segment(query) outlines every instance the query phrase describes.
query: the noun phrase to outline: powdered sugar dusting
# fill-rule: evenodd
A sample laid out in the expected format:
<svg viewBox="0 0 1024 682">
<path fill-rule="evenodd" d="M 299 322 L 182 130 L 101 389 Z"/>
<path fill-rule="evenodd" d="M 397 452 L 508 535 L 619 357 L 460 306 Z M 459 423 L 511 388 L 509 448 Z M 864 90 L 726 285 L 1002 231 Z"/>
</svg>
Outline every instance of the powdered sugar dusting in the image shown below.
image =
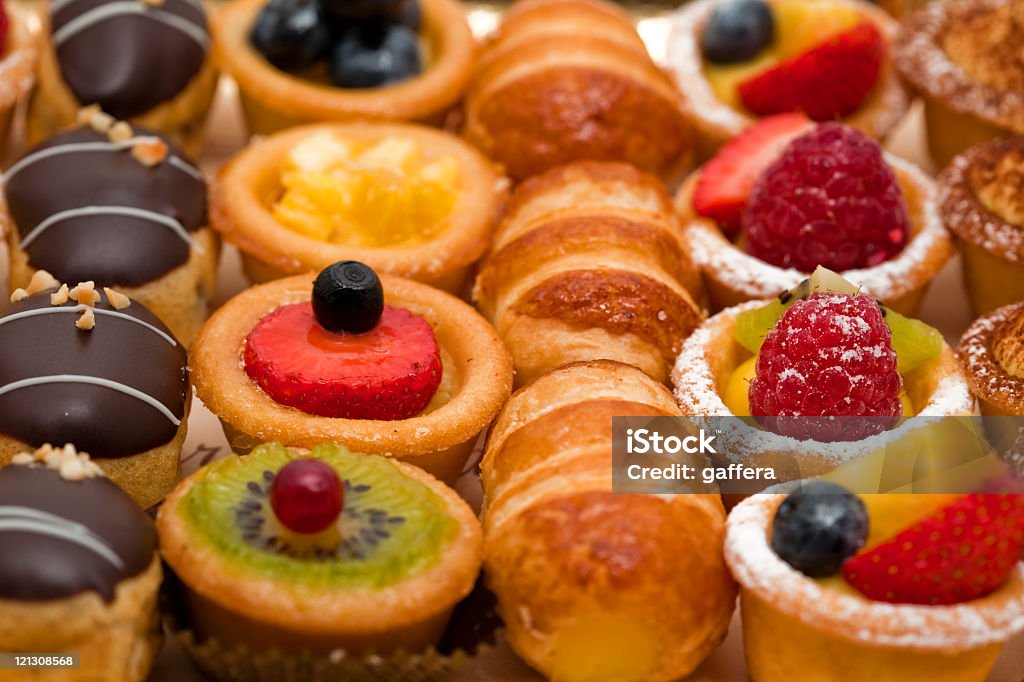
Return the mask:
<svg viewBox="0 0 1024 682">
<path fill-rule="evenodd" d="M 968 379 L 975 393 L 983 399 L 997 403 L 1020 401 L 1024 395 L 1024 380 L 1007 373 L 996 360 L 991 349 L 1000 326 L 1008 320 L 1020 315 L 1024 315 L 1024 302 L 1001 308 L 975 321 L 962 336 L 958 349 L 958 354 L 967 371 Z"/>
</svg>

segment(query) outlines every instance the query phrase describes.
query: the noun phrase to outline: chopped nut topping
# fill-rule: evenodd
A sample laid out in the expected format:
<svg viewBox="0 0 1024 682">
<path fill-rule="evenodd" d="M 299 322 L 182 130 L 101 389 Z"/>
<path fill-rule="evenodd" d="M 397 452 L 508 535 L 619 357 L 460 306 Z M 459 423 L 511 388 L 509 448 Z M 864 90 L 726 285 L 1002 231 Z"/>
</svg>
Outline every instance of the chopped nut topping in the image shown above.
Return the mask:
<svg viewBox="0 0 1024 682">
<path fill-rule="evenodd" d="M 148 167 L 154 166 L 162 162 L 166 158 L 168 151 L 167 144 L 158 138 L 148 138 L 144 141 L 140 141 L 132 147 L 132 154 L 139 162 Z"/>
<path fill-rule="evenodd" d="M 130 125 L 124 121 L 120 121 L 113 125 L 109 130 L 108 137 L 111 142 L 117 143 L 126 141 L 132 138 L 134 133 Z"/>
<path fill-rule="evenodd" d="M 93 308 L 86 308 L 76 322 L 75 326 L 79 329 L 86 331 L 92 330 L 95 326 L 95 314 Z"/>
<path fill-rule="evenodd" d="M 50 297 L 51 305 L 56 306 L 64 305 L 69 299 L 69 290 L 67 284 L 61 284 L 61 285 L 57 292 L 53 293 Z"/>
<path fill-rule="evenodd" d="M 118 310 L 125 309 L 131 305 L 131 299 L 126 295 L 105 286 L 104 291 L 111 306 Z"/>
<path fill-rule="evenodd" d="M 57 288 L 61 283 L 45 270 L 37 270 L 33 275 L 27 288 L 27 294 L 32 295 L 48 289 Z"/>
<path fill-rule="evenodd" d="M 69 297 L 80 304 L 88 306 L 93 306 L 100 301 L 100 296 L 96 289 L 93 281 L 89 281 L 80 283 L 69 292 Z"/>
<path fill-rule="evenodd" d="M 97 104 L 93 104 L 79 109 L 76 114 L 76 122 L 80 125 L 91 125 L 91 122 L 94 116 L 102 113 L 101 107 Z"/>
<path fill-rule="evenodd" d="M 68 444 L 61 448 L 54 448 L 51 444 L 46 444 L 31 453 L 25 452 L 16 454 L 11 460 L 12 464 L 26 466 L 35 466 L 42 465 L 53 470 L 57 470 L 62 478 L 69 481 L 79 481 L 85 478 L 92 478 L 105 475 L 102 470 L 86 453 L 79 453 L 73 445 Z"/>
<path fill-rule="evenodd" d="M 10 303 L 15 303 L 21 301 L 29 296 L 28 292 L 22 288 L 17 288 L 11 293 L 10 298 Z"/>
</svg>

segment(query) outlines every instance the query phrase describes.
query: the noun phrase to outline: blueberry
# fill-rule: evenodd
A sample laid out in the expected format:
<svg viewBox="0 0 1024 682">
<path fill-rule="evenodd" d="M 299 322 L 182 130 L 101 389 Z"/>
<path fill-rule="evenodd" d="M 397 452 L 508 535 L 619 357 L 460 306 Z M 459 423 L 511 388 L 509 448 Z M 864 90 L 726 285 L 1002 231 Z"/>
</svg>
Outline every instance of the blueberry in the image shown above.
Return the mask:
<svg viewBox="0 0 1024 682">
<path fill-rule="evenodd" d="M 333 48 L 330 60 L 330 74 L 334 83 L 342 88 L 371 88 L 402 81 L 418 75 L 422 70 L 422 61 L 416 33 L 406 26 L 391 22 L 374 21 L 354 25 L 340 35 Z"/>
<path fill-rule="evenodd" d="M 308 67 L 318 60 L 325 57 L 330 45 L 330 32 L 319 3 L 315 0 L 270 0 L 258 13 L 250 33 L 250 43 L 269 62 L 277 68 L 288 71 L 297 71 Z"/>
<path fill-rule="evenodd" d="M 701 39 L 704 57 L 710 62 L 725 64 L 743 62 L 754 58 L 772 41 L 774 32 L 774 21 L 771 9 L 764 0 L 732 0 L 718 6 L 704 28 Z"/>
<path fill-rule="evenodd" d="M 377 325 L 383 312 L 384 298 L 382 285 L 376 273 L 368 266 L 356 261 L 342 261 L 331 265 L 321 271 L 315 281 L 312 296 L 312 305 L 315 317 L 320 325 L 331 332 L 363 333 L 372 329 Z"/>
<path fill-rule="evenodd" d="M 323 0 L 324 6 L 326 10 L 337 17 L 348 20 L 360 20 L 390 18 L 398 18 L 405 10 L 410 0 Z"/>
<path fill-rule="evenodd" d="M 843 562 L 862 548 L 868 535 L 869 521 L 866 509 L 862 500 L 839 485 L 821 480 L 804 485 L 801 490 L 790 494 L 778 508 L 773 523 L 771 546 L 780 558 L 805 575 L 816 578 L 834 575 L 839 571 Z"/>
</svg>

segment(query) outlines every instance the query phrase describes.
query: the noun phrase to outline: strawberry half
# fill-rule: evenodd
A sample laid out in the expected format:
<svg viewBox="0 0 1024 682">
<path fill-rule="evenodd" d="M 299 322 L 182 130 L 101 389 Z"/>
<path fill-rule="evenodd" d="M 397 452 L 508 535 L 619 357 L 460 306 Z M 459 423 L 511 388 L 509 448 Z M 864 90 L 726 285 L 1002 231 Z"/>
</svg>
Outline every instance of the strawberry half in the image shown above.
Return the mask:
<svg viewBox="0 0 1024 682">
<path fill-rule="evenodd" d="M 739 231 L 743 212 L 755 182 L 763 170 L 769 166 L 792 140 L 808 129 L 810 122 L 802 113 L 787 113 L 766 118 L 751 125 L 738 136 L 721 148 L 715 156 L 704 165 L 697 180 L 692 199 L 693 208 L 698 214 L 714 219 L 725 232 Z"/>
<path fill-rule="evenodd" d="M 329 332 L 317 323 L 310 302 L 282 306 L 260 320 L 247 337 L 244 352 L 244 365 L 248 376 L 276 402 L 316 416 L 358 419 L 393 420 L 408 418 L 421 412 L 431 400 L 441 381 L 442 367 L 439 350 L 432 328 L 426 320 L 406 310 L 385 306 L 380 322 L 370 331 L 360 334 Z"/>
<path fill-rule="evenodd" d="M 924 518 L 887 541 L 846 561 L 841 570 L 848 583 L 870 599 L 887 602 L 932 605 L 946 605 L 967 602 L 993 592 L 1006 582 L 1020 559 L 1024 543 L 1024 495 L 999 495 L 973 494 L 968 495 Z"/>
<path fill-rule="evenodd" d="M 883 34 L 873 22 L 865 21 L 801 55 L 789 59 L 739 84 L 740 99 L 751 112 L 761 116 L 794 111 L 802 111 L 818 122 L 845 116 L 858 109 L 877 81 L 886 49 Z"/>
</svg>

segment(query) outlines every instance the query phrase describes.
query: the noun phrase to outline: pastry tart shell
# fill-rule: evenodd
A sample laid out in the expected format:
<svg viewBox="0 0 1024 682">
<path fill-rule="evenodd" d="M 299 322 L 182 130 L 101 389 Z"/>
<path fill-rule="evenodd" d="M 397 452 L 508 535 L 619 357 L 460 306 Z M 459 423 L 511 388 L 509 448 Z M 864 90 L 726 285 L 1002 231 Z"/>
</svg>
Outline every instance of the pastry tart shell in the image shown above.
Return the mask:
<svg viewBox="0 0 1024 682">
<path fill-rule="evenodd" d="M 1024 314 L 1024 303 L 1017 303 L 1003 307 L 976 320 L 963 335 L 957 350 L 972 392 L 978 398 L 981 413 L 986 416 L 1024 416 L 1024 380 L 1007 372 L 995 357 L 993 347 L 1004 324 Z"/>
<path fill-rule="evenodd" d="M 492 327 L 471 307 L 446 293 L 407 279 L 381 275 L 386 304 L 407 309 L 427 320 L 432 326 L 445 363 L 450 398 L 415 417 L 393 421 L 347 419 L 313 416 L 275 402 L 247 376 L 241 358 L 247 335 L 262 318 L 282 305 L 309 300 L 314 275 L 308 273 L 247 289 L 221 307 L 202 328 L 190 351 L 191 378 L 201 401 L 222 421 L 233 449 L 242 454 L 262 442 L 277 441 L 292 447 L 311 448 L 320 443 L 341 443 L 357 453 L 378 454 L 417 465 L 445 482 L 455 483 L 479 435 L 490 424 L 512 389 L 512 361 Z"/>
<path fill-rule="evenodd" d="M 423 26 L 421 33 L 428 45 L 427 68 L 419 76 L 397 84 L 371 89 L 344 89 L 303 79 L 275 68 L 250 46 L 248 36 L 255 16 L 266 0 L 235 0 L 220 8 L 212 17 L 211 26 L 217 57 L 222 68 L 233 77 L 238 86 L 242 107 L 251 134 L 269 134 L 288 127 L 317 121 L 369 119 L 384 120 L 404 120 L 440 124 L 461 96 L 469 80 L 476 47 L 464 10 L 458 0 L 422 0 Z"/>
<path fill-rule="evenodd" d="M 209 199 L 213 226 L 241 251 L 244 270 L 253 282 L 265 282 L 288 275 L 320 270 L 339 260 L 357 260 L 372 266 L 375 270 L 414 279 L 451 292 L 459 292 L 468 281 L 471 265 L 485 253 L 505 196 L 506 183 L 493 164 L 469 145 L 441 131 L 417 125 L 376 123 L 316 124 L 297 128 L 254 142 L 224 165 L 213 182 Z M 412 246 L 374 248 L 331 243 L 300 235 L 277 222 L 270 208 L 282 192 L 281 173 L 286 156 L 298 142 L 320 131 L 328 131 L 353 140 L 370 142 L 394 136 L 416 140 L 427 159 L 451 155 L 459 162 L 460 186 L 445 228 L 431 240 Z"/>
</svg>

